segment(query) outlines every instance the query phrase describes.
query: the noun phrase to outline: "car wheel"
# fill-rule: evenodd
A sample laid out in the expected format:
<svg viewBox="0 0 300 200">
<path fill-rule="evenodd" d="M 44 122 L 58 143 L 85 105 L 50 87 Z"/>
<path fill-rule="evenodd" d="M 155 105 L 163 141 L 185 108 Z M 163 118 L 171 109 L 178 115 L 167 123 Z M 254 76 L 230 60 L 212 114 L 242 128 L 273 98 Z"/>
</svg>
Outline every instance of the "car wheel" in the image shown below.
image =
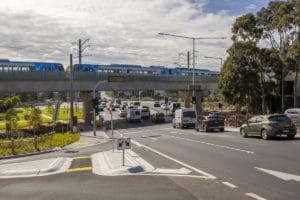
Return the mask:
<svg viewBox="0 0 300 200">
<path fill-rule="evenodd" d="M 199 132 L 199 128 L 196 128 L 196 131 Z"/>
<path fill-rule="evenodd" d="M 222 128 L 221 127 L 220 132 L 224 132 L 224 128 Z"/>
<path fill-rule="evenodd" d="M 176 128 L 175 124 L 173 124 L 173 128 Z"/>
<path fill-rule="evenodd" d="M 241 129 L 240 132 L 241 136 L 247 138 L 245 137 L 249 137 L 248 136 L 244 129 Z"/>
<path fill-rule="evenodd" d="M 261 135 L 262 139 L 267 140 L 269 139 L 269 137 L 266 130 L 264 129 L 261 131 Z"/>
<path fill-rule="evenodd" d="M 286 138 L 290 139 L 294 138 L 296 134 L 290 134 L 286 136 L 288 137 Z"/>
</svg>

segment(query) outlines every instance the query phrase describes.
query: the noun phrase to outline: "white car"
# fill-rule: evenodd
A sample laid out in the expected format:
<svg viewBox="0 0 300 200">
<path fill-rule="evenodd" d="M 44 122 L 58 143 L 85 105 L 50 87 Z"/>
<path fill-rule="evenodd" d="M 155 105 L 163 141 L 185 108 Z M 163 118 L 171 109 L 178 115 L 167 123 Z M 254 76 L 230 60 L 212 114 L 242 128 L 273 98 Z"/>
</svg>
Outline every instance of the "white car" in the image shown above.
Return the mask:
<svg viewBox="0 0 300 200">
<path fill-rule="evenodd" d="M 162 109 L 165 110 L 169 110 L 169 109 L 168 105 L 164 104 L 163 106 L 162 104 Z"/>
<path fill-rule="evenodd" d="M 283 113 L 290 118 L 294 123 L 300 122 L 300 108 L 291 108 L 289 109 L 288 109 Z"/>
<path fill-rule="evenodd" d="M 121 117 L 126 117 L 127 115 L 127 111 L 125 110 L 120 110 L 118 115 Z"/>
<path fill-rule="evenodd" d="M 131 122 L 132 121 L 136 121 L 140 122 L 141 120 L 141 110 L 137 108 L 131 108 L 127 110 L 127 115 L 126 117 L 127 121 Z"/>
</svg>

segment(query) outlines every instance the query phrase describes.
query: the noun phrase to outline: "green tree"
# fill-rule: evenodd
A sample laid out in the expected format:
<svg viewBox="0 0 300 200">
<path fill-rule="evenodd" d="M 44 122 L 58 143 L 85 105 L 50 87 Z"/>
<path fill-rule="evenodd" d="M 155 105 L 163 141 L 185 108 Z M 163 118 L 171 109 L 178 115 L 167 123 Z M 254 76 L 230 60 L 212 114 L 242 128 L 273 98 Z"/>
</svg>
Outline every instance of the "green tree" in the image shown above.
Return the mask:
<svg viewBox="0 0 300 200">
<path fill-rule="evenodd" d="M 5 115 L 6 125 L 6 133 L 9 139 L 11 139 L 12 132 L 16 130 L 17 128 L 17 123 L 19 119 L 17 113 L 16 109 L 15 109 L 12 108 L 7 110 Z"/>
<path fill-rule="evenodd" d="M 19 96 L 13 96 L 9 98 L 6 98 L 4 101 L 4 105 L 7 110 L 11 108 L 13 108 L 21 103 Z"/>
<path fill-rule="evenodd" d="M 294 98 L 294 107 L 297 107 L 298 105 L 297 97 L 298 85 L 298 76 L 300 69 L 300 1 L 296 0 L 293 0 L 289 3 L 294 4 L 294 9 L 290 12 L 290 16 L 291 14 L 293 19 L 294 30 L 293 33 L 292 31 L 293 41 L 289 49 L 289 54 L 290 58 L 294 60 L 294 67 L 293 69 L 295 73 L 294 80 L 294 86 L 293 90 L 294 90 L 293 94 Z"/>
<path fill-rule="evenodd" d="M 36 132 L 36 131 L 39 127 L 41 123 L 41 115 L 42 113 L 40 109 L 35 107 L 33 108 L 32 109 L 30 113 L 29 120 L 29 124 L 34 131 L 34 135 Z"/>
<path fill-rule="evenodd" d="M 281 95 L 281 109 L 283 112 L 285 108 L 284 101 L 284 79 L 288 73 L 288 54 L 290 45 L 293 39 L 293 33 L 295 26 L 293 26 L 293 16 L 291 13 L 293 12 L 295 3 L 292 1 L 278 1 L 274 2 L 270 2 L 267 8 L 262 8 L 257 14 L 257 20 L 259 26 L 263 31 L 262 39 L 267 39 L 272 48 L 278 50 L 282 65 L 277 65 L 278 69 L 275 71 L 280 71 Z"/>
</svg>

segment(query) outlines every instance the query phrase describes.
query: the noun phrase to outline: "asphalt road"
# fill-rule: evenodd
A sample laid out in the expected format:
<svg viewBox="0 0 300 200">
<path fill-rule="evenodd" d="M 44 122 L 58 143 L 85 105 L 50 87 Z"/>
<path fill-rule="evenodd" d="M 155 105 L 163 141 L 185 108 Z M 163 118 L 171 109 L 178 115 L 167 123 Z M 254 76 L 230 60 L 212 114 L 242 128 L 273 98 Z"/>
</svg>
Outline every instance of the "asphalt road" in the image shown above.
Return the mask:
<svg viewBox="0 0 300 200">
<path fill-rule="evenodd" d="M 35 156 L 20 158 L 20 161 L 40 159 L 63 156 L 68 157 L 79 158 L 72 162 L 71 168 L 86 167 L 87 171 L 77 171 L 42 177 L 29 178 L 1 179 L 0 184 L 0 199 L 121 199 L 223 199 L 290 199 L 299 199 L 300 173 L 300 139 L 287 140 L 283 138 L 265 141 L 258 138 L 243 138 L 236 132 L 211 133 L 197 132 L 192 129 L 175 129 L 169 124 L 153 124 L 149 120 L 138 123 L 128 123 L 123 119 L 118 118 L 116 110 L 113 117 L 116 136 L 124 135 L 145 146 L 133 145 L 133 150 L 154 166 L 158 168 L 170 168 L 177 169 L 189 166 L 193 169 L 191 173 L 195 177 L 189 176 L 123 176 L 109 177 L 94 175 L 89 169 L 91 165 L 89 156 L 93 153 L 111 149 L 111 143 L 105 143 L 100 145 L 72 151 L 63 151 Z M 198 172 L 205 172 L 217 178 L 201 178 Z"/>
</svg>

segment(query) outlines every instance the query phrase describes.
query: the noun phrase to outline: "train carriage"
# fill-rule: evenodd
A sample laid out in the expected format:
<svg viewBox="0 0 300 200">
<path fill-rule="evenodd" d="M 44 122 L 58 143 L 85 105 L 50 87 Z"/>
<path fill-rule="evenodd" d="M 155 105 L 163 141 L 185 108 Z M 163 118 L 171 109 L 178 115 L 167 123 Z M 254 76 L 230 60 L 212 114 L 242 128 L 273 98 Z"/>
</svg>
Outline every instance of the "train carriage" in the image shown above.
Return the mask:
<svg viewBox="0 0 300 200">
<path fill-rule="evenodd" d="M 20 72 L 39 71 L 64 71 L 63 65 L 59 63 L 55 63 L 37 62 L 18 62 L 6 60 L 0 60 L 0 72 Z"/>
</svg>

